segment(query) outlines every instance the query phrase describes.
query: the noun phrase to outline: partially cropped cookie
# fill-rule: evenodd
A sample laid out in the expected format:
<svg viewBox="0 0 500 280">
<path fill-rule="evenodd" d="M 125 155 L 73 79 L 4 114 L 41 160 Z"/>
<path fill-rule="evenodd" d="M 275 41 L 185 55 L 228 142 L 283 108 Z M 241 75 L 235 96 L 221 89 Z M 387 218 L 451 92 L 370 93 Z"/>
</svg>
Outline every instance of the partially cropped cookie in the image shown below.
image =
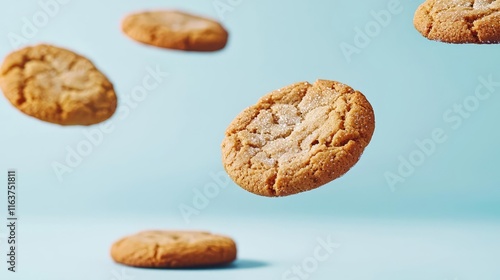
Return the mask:
<svg viewBox="0 0 500 280">
<path fill-rule="evenodd" d="M 264 196 L 286 196 L 317 188 L 345 174 L 358 160 L 371 139 L 375 125 L 374 111 L 363 94 L 346 85 L 334 81 L 318 80 L 312 85 L 307 82 L 297 83 L 275 91 L 263 97 L 254 105 L 241 112 L 227 128 L 225 138 L 222 143 L 222 155 L 224 167 L 231 178 L 241 187 L 253 193 Z"/>
<path fill-rule="evenodd" d="M 177 11 L 148 11 L 130 15 L 125 18 L 122 23 L 122 30 L 126 35 L 135 40 L 146 44 L 164 48 L 189 51 L 215 51 L 224 48 L 228 39 L 228 33 L 221 24 L 213 20 L 181 12 Z"/>
<path fill-rule="evenodd" d="M 7 98 L 13 105 L 26 114 L 47 122 L 63 125 L 89 125 L 101 122 L 112 116 L 116 109 L 117 99 L 111 82 L 87 59 L 69 50 L 48 45 L 38 45 L 27 47 L 14 52 L 6 57 L 0 69 L 0 87 Z"/>
<path fill-rule="evenodd" d="M 114 243 L 111 248 L 111 256 L 117 262 L 125 265 L 137 267 L 165 268 L 202 267 L 227 265 L 236 259 L 237 251 L 235 242 L 231 238 L 205 232 L 189 231 L 145 231 L 134 235 L 128 236 Z"/>
<path fill-rule="evenodd" d="M 417 10 L 414 17 L 414 23 L 415 27 L 421 34 L 429 39 L 450 43 L 470 43 L 483 44 L 500 43 L 500 0 L 426 0 Z"/>
</svg>

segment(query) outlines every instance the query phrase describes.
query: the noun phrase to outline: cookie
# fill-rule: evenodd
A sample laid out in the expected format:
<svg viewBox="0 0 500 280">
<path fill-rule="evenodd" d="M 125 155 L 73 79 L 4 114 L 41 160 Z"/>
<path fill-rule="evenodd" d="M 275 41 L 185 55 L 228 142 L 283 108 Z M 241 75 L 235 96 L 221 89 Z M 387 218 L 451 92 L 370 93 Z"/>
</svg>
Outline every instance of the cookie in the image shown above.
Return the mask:
<svg viewBox="0 0 500 280">
<path fill-rule="evenodd" d="M 111 248 L 111 257 L 118 263 L 134 267 L 167 268 L 200 267 L 225 265 L 232 262 L 236 259 L 237 251 L 235 242 L 230 238 L 205 232 L 187 231 L 147 231 L 126 237 L 114 243 Z"/>
<path fill-rule="evenodd" d="M 417 10 L 414 17 L 414 26 L 420 33 L 428 39 L 457 44 L 468 43 L 485 44 L 500 43 L 500 0 L 426 0 Z"/>
<path fill-rule="evenodd" d="M 364 149 L 369 143 L 374 131 L 375 121 L 373 109 L 363 94 L 346 85 L 334 81 L 318 80 L 312 85 L 307 82 L 297 83 L 270 93 L 262 98 L 254 105 L 246 109 L 237 116 L 227 128 L 222 145 L 222 154 L 223 164 L 229 176 L 241 187 L 255 194 L 270 197 L 291 195 L 317 188 L 345 174 L 359 159 Z"/>
<path fill-rule="evenodd" d="M 101 122 L 112 116 L 116 109 L 117 99 L 111 82 L 87 59 L 71 51 L 53 46 L 47 45 L 38 45 L 18 50 L 8 55 L 0 68 L 0 87 L 9 101 L 23 113 L 47 122 L 63 125 L 89 125 Z"/>
<path fill-rule="evenodd" d="M 126 17 L 122 23 L 122 30 L 126 35 L 135 40 L 146 44 L 164 48 L 189 51 L 215 51 L 224 48 L 228 39 L 228 32 L 218 23 L 212 20 L 177 11 L 151 11 L 133 14 Z"/>
</svg>

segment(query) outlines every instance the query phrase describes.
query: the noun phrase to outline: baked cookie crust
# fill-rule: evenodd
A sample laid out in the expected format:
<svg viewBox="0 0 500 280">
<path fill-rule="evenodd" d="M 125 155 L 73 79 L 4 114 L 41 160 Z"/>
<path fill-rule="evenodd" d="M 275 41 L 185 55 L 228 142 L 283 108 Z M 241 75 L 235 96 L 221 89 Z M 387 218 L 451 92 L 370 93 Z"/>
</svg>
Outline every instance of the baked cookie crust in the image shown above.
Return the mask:
<svg viewBox="0 0 500 280">
<path fill-rule="evenodd" d="M 145 231 L 137 234 L 125 237 L 113 244 L 111 248 L 111 256 L 117 262 L 125 265 L 137 267 L 160 268 L 172 268 L 195 267 L 217 266 L 229 264 L 235 260 L 237 253 L 236 244 L 231 238 L 206 232 L 188 231 Z"/>
<path fill-rule="evenodd" d="M 212 51 L 216 51 L 224 48 L 228 39 L 228 33 L 221 24 L 213 20 L 193 15 L 178 11 L 149 11 L 128 15 L 122 22 L 122 29 L 125 34 L 131 38 L 142 43 L 159 47 L 164 48 L 188 51 L 201 51 L 205 52 Z"/>
<path fill-rule="evenodd" d="M 422 35 L 431 40 L 435 40 L 450 43 L 461 44 L 465 43 L 486 44 L 500 43 L 500 0 L 426 0 L 417 10 L 414 17 L 414 26 Z"/>
<path fill-rule="evenodd" d="M 21 49 L 8 55 L 0 68 L 0 87 L 8 100 L 23 113 L 47 122 L 63 125 L 89 125 L 101 122 L 111 117 L 116 110 L 117 100 L 112 83 L 88 59 L 69 50 L 44 44 Z"/>
<path fill-rule="evenodd" d="M 363 94 L 346 85 L 333 81 L 319 80 L 312 84 L 306 82 L 296 83 L 273 92 L 263 97 L 254 105 L 241 112 L 227 128 L 222 145 L 222 160 L 227 173 L 238 185 L 254 194 L 271 197 L 292 195 L 317 188 L 345 174 L 359 159 L 364 149 L 370 141 L 375 128 L 375 119 L 372 107 Z"/>
</svg>

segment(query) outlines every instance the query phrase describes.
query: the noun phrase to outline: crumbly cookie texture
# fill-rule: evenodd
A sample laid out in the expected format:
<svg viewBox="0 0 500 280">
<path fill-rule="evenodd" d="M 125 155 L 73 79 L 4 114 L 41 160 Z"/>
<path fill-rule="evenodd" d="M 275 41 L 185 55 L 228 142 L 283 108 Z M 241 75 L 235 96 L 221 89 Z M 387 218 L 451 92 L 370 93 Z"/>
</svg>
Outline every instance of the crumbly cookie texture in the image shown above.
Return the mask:
<svg viewBox="0 0 500 280">
<path fill-rule="evenodd" d="M 191 51 L 216 51 L 225 47 L 228 39 L 228 33 L 221 24 L 213 20 L 177 11 L 151 11 L 133 14 L 126 17 L 122 23 L 122 29 L 125 34 L 135 40 L 147 44 L 163 48 Z"/>
<path fill-rule="evenodd" d="M 426 0 L 417 10 L 414 17 L 414 26 L 422 35 L 432 40 L 442 41 L 448 43 L 468 43 L 485 44 L 500 43 L 500 0 Z"/>
<path fill-rule="evenodd" d="M 111 250 L 111 256 L 116 262 L 130 266 L 139 267 L 164 268 L 200 267 L 225 265 L 232 262 L 236 259 L 237 251 L 235 242 L 231 238 L 212 234 L 207 232 L 187 231 L 145 231 L 134 235 L 123 238 L 112 245 Z"/>
<path fill-rule="evenodd" d="M 89 125 L 101 122 L 112 116 L 116 109 L 117 101 L 113 86 L 109 80 L 87 59 L 71 51 L 48 45 L 37 45 L 31 47 L 27 47 L 12 53 L 6 57 L 0 69 L 0 87 L 7 98 L 13 105 L 26 114 L 45 121 L 62 125 Z"/>
<path fill-rule="evenodd" d="M 363 94 L 346 85 L 334 81 L 318 80 L 312 85 L 306 82 L 297 83 L 273 92 L 261 98 L 257 104 L 246 109 L 236 117 L 226 130 L 225 138 L 222 143 L 222 155 L 224 167 L 231 178 L 241 187 L 255 194 L 272 197 L 292 195 L 319 187 L 343 175 L 355 164 L 370 141 L 375 128 L 375 119 L 373 109 Z"/>
</svg>

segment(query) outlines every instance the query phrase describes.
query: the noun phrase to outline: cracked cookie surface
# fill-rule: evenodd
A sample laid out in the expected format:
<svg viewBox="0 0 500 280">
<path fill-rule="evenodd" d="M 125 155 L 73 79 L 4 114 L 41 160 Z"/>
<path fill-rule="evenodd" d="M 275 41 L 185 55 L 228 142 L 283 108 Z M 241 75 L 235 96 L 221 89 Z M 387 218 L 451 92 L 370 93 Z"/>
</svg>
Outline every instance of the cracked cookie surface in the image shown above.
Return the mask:
<svg viewBox="0 0 500 280">
<path fill-rule="evenodd" d="M 89 60 L 69 50 L 47 45 L 37 45 L 32 47 L 27 47 L 12 53 L 6 57 L 0 69 L 0 87 L 7 98 L 13 105 L 26 114 L 41 120 L 62 125 L 89 125 L 101 122 L 112 116 L 116 109 L 117 103 L 115 92 L 111 83 Z"/>
<path fill-rule="evenodd" d="M 181 12 L 177 11 L 149 11 L 130 15 L 125 18 L 122 23 L 122 29 L 125 34 L 135 40 L 147 44 L 163 48 L 191 51 L 215 51 L 224 48 L 227 42 L 228 34 L 222 25 L 215 21 Z"/>
<path fill-rule="evenodd" d="M 145 231 L 137 234 L 126 237 L 114 243 L 111 248 L 111 256 L 116 262 L 130 266 L 139 267 L 174 268 L 215 266 L 228 264 L 236 259 L 237 251 L 235 242 L 231 238 L 206 232 L 190 231 Z"/>
<path fill-rule="evenodd" d="M 246 109 L 238 115 L 228 127 L 222 145 L 222 155 L 224 167 L 231 178 L 241 187 L 253 193 L 264 196 L 286 196 L 317 188 L 343 175 L 355 164 L 370 141 L 375 128 L 375 119 L 373 109 L 363 94 L 346 85 L 334 81 L 318 80 L 312 85 L 306 82 L 297 83 L 273 92 L 261 98 L 258 103 Z"/>
<path fill-rule="evenodd" d="M 457 44 L 466 43 L 487 44 L 500 43 L 500 0 L 428 0 L 417 8 L 414 18 L 414 26 L 420 33 L 428 39 Z"/>
</svg>

